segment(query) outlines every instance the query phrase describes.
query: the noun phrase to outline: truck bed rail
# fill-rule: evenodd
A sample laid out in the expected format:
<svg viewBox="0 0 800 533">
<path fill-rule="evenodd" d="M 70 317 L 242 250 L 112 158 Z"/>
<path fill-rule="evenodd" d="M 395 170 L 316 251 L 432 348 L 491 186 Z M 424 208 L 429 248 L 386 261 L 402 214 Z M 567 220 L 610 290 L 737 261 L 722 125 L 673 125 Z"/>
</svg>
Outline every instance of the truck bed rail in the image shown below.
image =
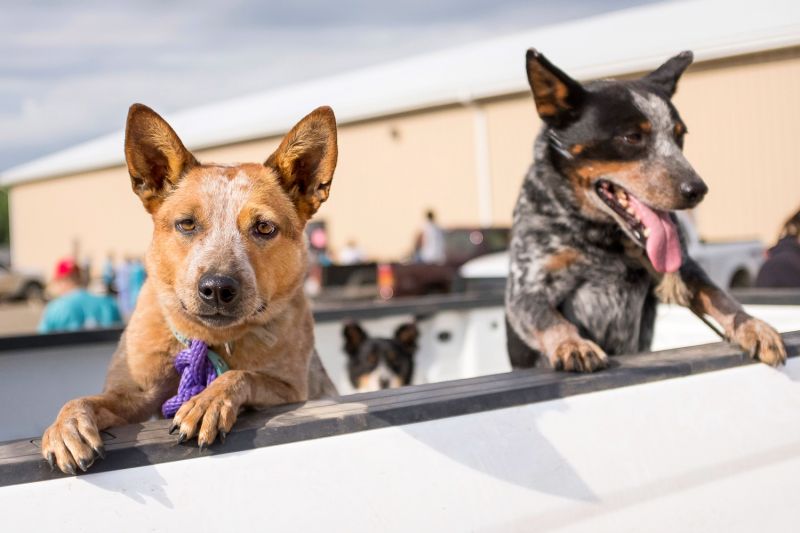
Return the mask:
<svg viewBox="0 0 800 533">
<path fill-rule="evenodd" d="M 243 413 L 224 444 L 216 443 L 201 453 L 194 442 L 178 444 L 176 437 L 168 434 L 169 421 L 161 420 L 111 429 L 104 432 L 108 456 L 91 467 L 93 472 L 103 472 L 277 445 L 392 426 L 432 420 L 545 401 L 593 392 L 675 378 L 752 364 L 756 364 L 737 347 L 726 342 L 611 358 L 611 368 L 594 374 L 557 373 L 543 368 L 340 397 L 334 400 L 317 401 Z M 38 438 L 0 443 L 0 487 L 64 477 L 60 472 L 52 471 L 40 456 Z M 800 331 L 783 334 L 791 358 L 800 355 Z"/>
</svg>

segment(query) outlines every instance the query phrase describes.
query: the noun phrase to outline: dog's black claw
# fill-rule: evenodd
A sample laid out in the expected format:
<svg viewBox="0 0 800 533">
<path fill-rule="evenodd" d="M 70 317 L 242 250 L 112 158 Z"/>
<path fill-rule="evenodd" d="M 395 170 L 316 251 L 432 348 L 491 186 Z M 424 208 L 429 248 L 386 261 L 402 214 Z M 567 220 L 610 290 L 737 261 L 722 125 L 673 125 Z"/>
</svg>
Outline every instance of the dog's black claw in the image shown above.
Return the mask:
<svg viewBox="0 0 800 533">
<path fill-rule="evenodd" d="M 49 452 L 47 456 L 47 463 L 48 463 L 51 470 L 52 471 L 54 471 L 55 467 L 55 456 L 53 452 Z"/>
<path fill-rule="evenodd" d="M 169 433 L 170 435 L 174 434 L 174 432 L 178 430 L 179 426 L 179 424 L 175 423 L 169 429 Z"/>
<path fill-rule="evenodd" d="M 221 443 L 224 444 L 227 436 L 227 432 L 224 431 L 220 431 L 219 434 Z"/>
<path fill-rule="evenodd" d="M 177 439 L 178 444 L 180 444 L 186 441 L 188 437 L 187 436 L 185 433 L 181 432 L 178 437 L 178 441 Z"/>
<path fill-rule="evenodd" d="M 105 459 L 106 456 L 105 449 L 104 445 L 100 445 L 98 446 L 93 448 L 93 450 L 97 456 L 101 459 Z"/>
<path fill-rule="evenodd" d="M 93 460 L 91 461 L 87 461 L 82 459 L 78 461 L 78 465 L 80 469 L 84 472 L 86 472 L 91 465 L 93 464 Z"/>
<path fill-rule="evenodd" d="M 65 467 L 65 472 L 71 475 L 76 475 L 76 472 L 74 466 L 71 464 L 67 464 L 66 469 Z"/>
</svg>

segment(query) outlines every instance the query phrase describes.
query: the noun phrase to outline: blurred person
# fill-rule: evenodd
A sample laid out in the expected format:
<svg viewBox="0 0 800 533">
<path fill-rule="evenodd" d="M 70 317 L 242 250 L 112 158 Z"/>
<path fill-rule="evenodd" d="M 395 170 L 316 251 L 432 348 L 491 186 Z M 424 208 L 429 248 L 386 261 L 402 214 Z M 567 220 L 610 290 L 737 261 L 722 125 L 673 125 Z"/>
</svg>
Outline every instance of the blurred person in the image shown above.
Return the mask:
<svg viewBox="0 0 800 533">
<path fill-rule="evenodd" d="M 138 297 L 142 287 L 146 279 L 146 271 L 143 263 L 141 259 L 137 257 L 132 260 L 130 264 L 129 275 L 129 305 L 132 312 L 135 308 Z"/>
<path fill-rule="evenodd" d="M 115 279 L 117 292 L 116 296 L 119 309 L 123 317 L 127 320 L 130 316 L 133 310 L 130 304 L 130 274 L 132 258 L 126 255 L 117 267 Z"/>
<path fill-rule="evenodd" d="M 767 259 L 761 267 L 755 283 L 757 287 L 778 288 L 785 288 L 800 287 L 800 210 L 787 220 L 782 229 L 777 244 L 767 251 Z"/>
<path fill-rule="evenodd" d="M 81 276 L 80 281 L 82 287 L 88 287 L 91 281 L 91 259 L 89 256 L 85 256 L 82 262 L 79 266 Z"/>
<path fill-rule="evenodd" d="M 325 225 L 321 224 L 312 228 L 308 233 L 308 242 L 312 261 L 323 267 L 330 266 L 332 262 L 327 250 L 327 234 Z"/>
<path fill-rule="evenodd" d="M 116 274 L 113 254 L 109 252 L 104 263 L 101 275 L 106 295 L 115 296 L 117 291 L 115 286 Z"/>
<path fill-rule="evenodd" d="M 421 262 L 426 263 L 440 264 L 445 262 L 445 245 L 444 234 L 441 228 L 436 222 L 435 215 L 431 209 L 426 212 L 426 218 L 419 239 L 418 257 Z"/>
<path fill-rule="evenodd" d="M 351 265 L 365 262 L 365 253 L 359 248 L 354 240 L 349 240 L 339 254 L 339 263 L 345 265 Z"/>
<path fill-rule="evenodd" d="M 113 299 L 107 296 L 99 296 L 90 294 L 82 284 L 82 275 L 81 270 L 72 258 L 66 258 L 57 263 L 54 274 L 51 289 L 57 297 L 47 304 L 38 328 L 39 333 L 48 333 L 62 331 L 74 331 L 104 327 L 110 327 L 121 323 L 120 313 Z"/>
</svg>

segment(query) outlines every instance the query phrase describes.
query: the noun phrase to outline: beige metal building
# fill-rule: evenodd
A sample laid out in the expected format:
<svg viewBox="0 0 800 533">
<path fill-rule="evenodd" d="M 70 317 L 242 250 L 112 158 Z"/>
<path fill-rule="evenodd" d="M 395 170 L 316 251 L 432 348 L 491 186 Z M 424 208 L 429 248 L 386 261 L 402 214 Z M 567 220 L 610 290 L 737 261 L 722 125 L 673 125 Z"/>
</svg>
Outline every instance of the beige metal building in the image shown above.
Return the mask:
<svg viewBox="0 0 800 533">
<path fill-rule="evenodd" d="M 330 199 L 317 216 L 327 221 L 334 252 L 353 239 L 373 257 L 388 260 L 408 253 L 426 207 L 435 208 L 443 225 L 509 225 L 516 195 L 531 158 L 532 141 L 539 126 L 524 72 L 524 51 L 534 45 L 578 79 L 639 75 L 686 48 L 695 51 L 696 62 L 682 79 L 675 101 L 690 131 L 685 145 L 688 156 L 711 189 L 695 215 L 701 235 L 709 239 L 757 238 L 772 243 L 783 219 L 800 207 L 799 169 L 796 164 L 800 133 L 800 2 L 782 0 L 755 5 L 715 0 L 659 4 L 532 31 L 193 109 L 165 117 L 201 161 L 261 161 L 276 147 L 282 133 L 312 108 L 326 103 L 334 108 L 340 125 L 340 158 Z M 150 221 L 130 187 L 122 156 L 122 131 L 3 172 L 0 183 L 11 187 L 12 259 L 17 266 L 36 267 L 48 273 L 57 258 L 77 250 L 98 264 L 106 253 L 142 255 L 150 239 Z"/>
</svg>

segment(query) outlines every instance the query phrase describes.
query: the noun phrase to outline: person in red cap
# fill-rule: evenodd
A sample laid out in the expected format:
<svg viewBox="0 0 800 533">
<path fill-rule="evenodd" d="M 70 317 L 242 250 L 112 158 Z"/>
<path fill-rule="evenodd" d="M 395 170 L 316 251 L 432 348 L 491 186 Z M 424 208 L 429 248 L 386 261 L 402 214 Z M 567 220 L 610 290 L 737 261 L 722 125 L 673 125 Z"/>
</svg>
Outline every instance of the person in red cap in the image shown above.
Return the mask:
<svg viewBox="0 0 800 533">
<path fill-rule="evenodd" d="M 114 300 L 107 296 L 99 296 L 91 294 L 81 286 L 81 270 L 72 258 L 64 258 L 56 264 L 51 289 L 58 296 L 47 304 L 38 328 L 39 333 L 48 333 L 62 331 L 74 331 L 104 327 L 111 327 L 121 323 L 120 313 Z"/>
</svg>

